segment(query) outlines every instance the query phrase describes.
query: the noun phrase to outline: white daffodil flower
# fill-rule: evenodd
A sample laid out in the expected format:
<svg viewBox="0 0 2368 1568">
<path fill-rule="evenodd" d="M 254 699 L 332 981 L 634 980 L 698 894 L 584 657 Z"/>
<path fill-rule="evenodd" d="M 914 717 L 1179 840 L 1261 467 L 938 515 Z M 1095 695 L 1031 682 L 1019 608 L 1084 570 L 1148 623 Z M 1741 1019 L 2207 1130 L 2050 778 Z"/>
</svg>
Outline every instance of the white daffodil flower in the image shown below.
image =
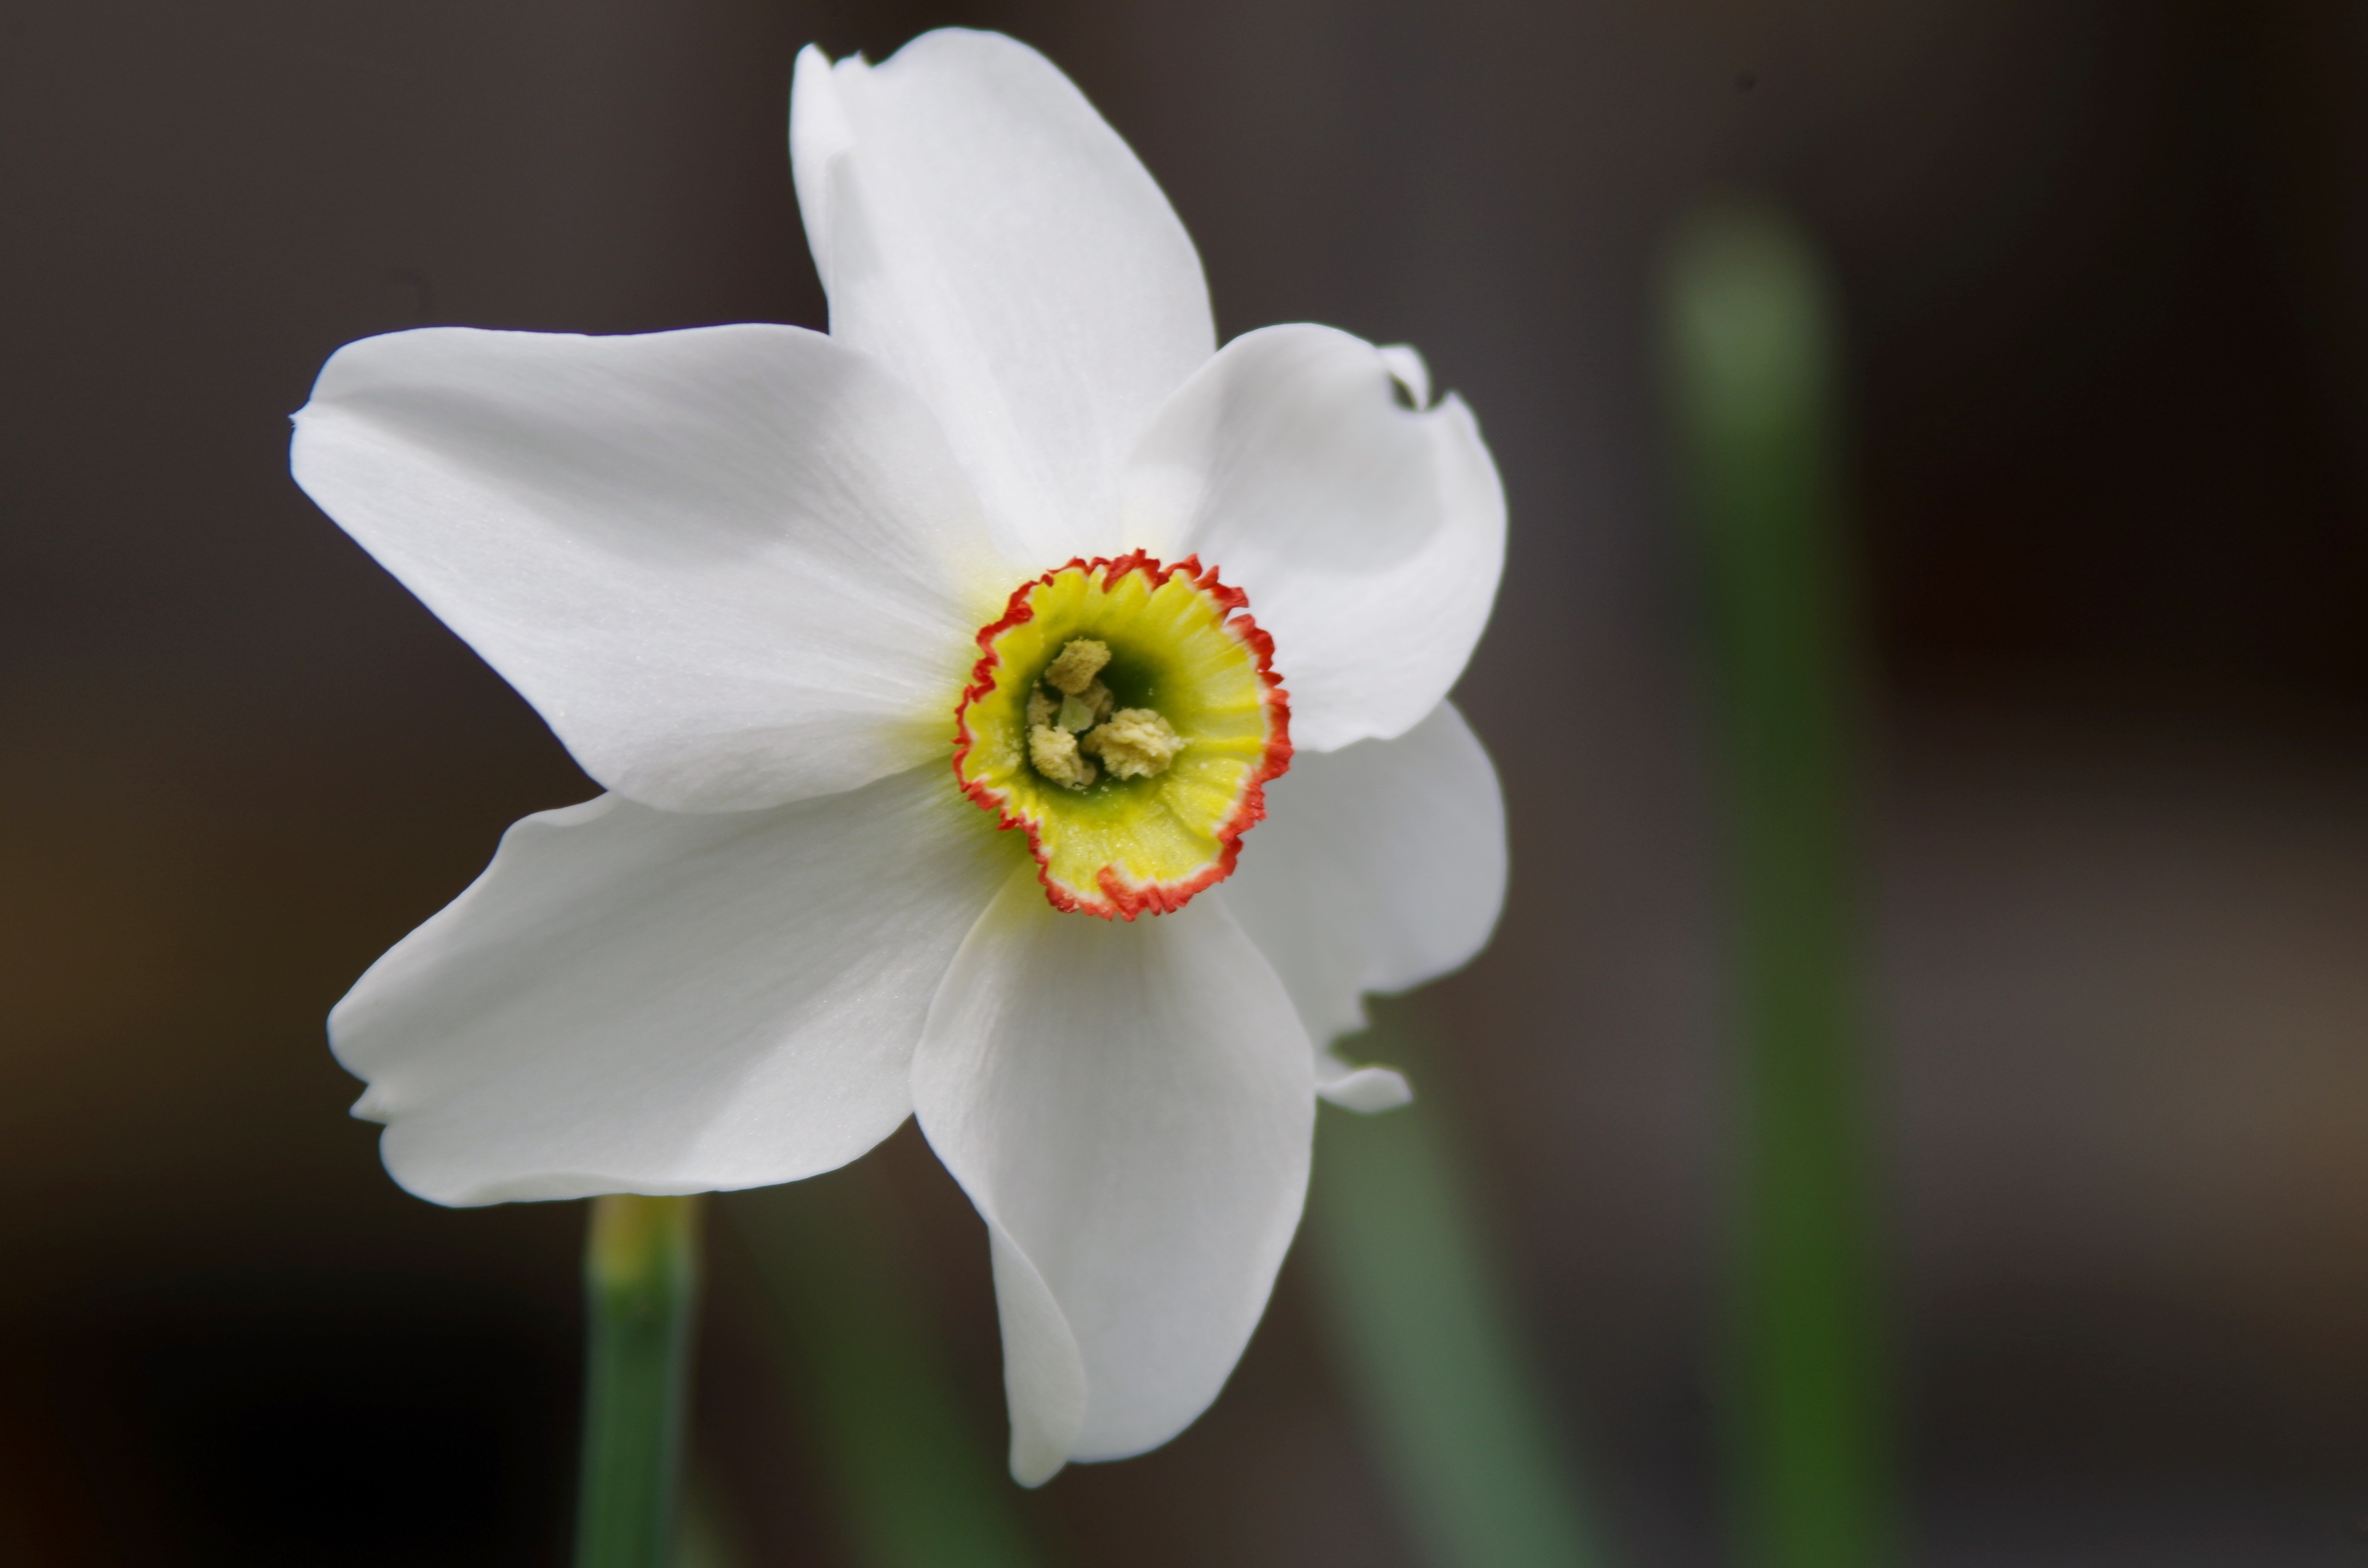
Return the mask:
<svg viewBox="0 0 2368 1568">
<path fill-rule="evenodd" d="M 330 1032 L 397 1182 L 441 1204 L 737 1188 L 810 1176 L 854 1159 L 913 1115 L 987 1222 L 1004 1339 L 1016 1477 L 1160 1445 L 1211 1403 L 1258 1320 L 1303 1207 L 1316 1096 L 1378 1110 L 1406 1097 L 1396 1073 L 1338 1062 L 1327 1042 L 1361 1024 L 1360 993 L 1406 988 L 1469 960 L 1497 918 L 1507 863 L 1493 767 L 1446 697 L 1483 630 L 1502 568 L 1503 493 L 1471 413 L 1452 396 L 1432 405 L 1419 358 L 1314 324 L 1268 327 L 1218 348 L 1196 251 L 1153 179 L 1068 80 L 1039 54 L 997 34 L 928 33 L 878 66 L 805 50 L 796 68 L 790 141 L 800 206 L 830 305 L 830 334 L 755 324 L 615 338 L 429 328 L 355 342 L 330 358 L 295 426 L 294 475 L 330 516 L 529 699 L 607 794 L 516 824 L 481 879 L 377 962 L 334 1011 Z"/>
</svg>

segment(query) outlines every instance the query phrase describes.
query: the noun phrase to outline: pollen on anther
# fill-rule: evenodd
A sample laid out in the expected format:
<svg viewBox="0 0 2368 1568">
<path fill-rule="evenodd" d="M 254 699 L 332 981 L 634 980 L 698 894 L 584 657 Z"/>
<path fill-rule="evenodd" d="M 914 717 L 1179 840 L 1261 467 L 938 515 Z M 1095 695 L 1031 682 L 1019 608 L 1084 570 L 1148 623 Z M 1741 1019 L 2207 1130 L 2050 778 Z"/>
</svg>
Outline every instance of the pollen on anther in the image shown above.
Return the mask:
<svg viewBox="0 0 2368 1568">
<path fill-rule="evenodd" d="M 1038 773 L 1050 780 L 1073 790 L 1081 790 L 1091 785 L 1098 776 L 1094 763 L 1079 755 L 1078 738 L 1065 730 L 1043 723 L 1031 726 L 1028 738 L 1030 759 Z"/>
<path fill-rule="evenodd" d="M 1110 661 L 1112 653 L 1105 642 L 1090 639 L 1076 639 L 1069 641 L 1044 671 L 1043 678 L 1048 684 L 1071 696 L 1082 696 Z"/>
<path fill-rule="evenodd" d="M 1165 772 L 1184 745 L 1184 740 L 1164 716 L 1152 709 L 1132 708 L 1118 710 L 1082 739 L 1083 749 L 1100 757 L 1115 778 L 1152 778 Z"/>
</svg>

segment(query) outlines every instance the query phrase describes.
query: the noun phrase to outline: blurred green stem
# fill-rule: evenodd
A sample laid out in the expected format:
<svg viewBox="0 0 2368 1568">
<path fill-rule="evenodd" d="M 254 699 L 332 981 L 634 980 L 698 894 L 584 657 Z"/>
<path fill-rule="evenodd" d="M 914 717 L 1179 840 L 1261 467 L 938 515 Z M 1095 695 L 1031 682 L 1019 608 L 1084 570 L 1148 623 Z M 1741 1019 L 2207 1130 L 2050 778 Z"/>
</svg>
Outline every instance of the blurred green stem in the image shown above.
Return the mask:
<svg viewBox="0 0 2368 1568">
<path fill-rule="evenodd" d="M 1588 1568 L 1606 1561 L 1594 1547 L 1579 1501 L 1577 1463 L 1557 1432 L 1484 1244 L 1488 1228 L 1427 1083 L 1425 1096 L 1404 1108 L 1369 1118 L 1325 1108 L 1311 1198 L 1308 1244 L 1330 1336 L 1426 1560 L 1443 1568 Z M 1359 1044 L 1383 1059 L 1412 1067 L 1417 1043 L 1392 1008 Z"/>
<path fill-rule="evenodd" d="M 1733 1428 L 1746 1558 L 1759 1568 L 1857 1568 L 1889 1559 L 1893 1524 L 1879 1313 L 1874 1310 L 1860 1045 L 1853 1014 L 1849 823 L 1851 673 L 1849 600 L 1839 524 L 1834 333 L 1822 272 L 1800 233 L 1774 210 L 1732 201 L 1709 206 L 1680 232 L 1667 275 L 1668 369 L 1689 497 L 1702 532 L 1718 648 L 1724 755 L 1740 952 L 1740 1207 L 1735 1274 Z"/>
<path fill-rule="evenodd" d="M 588 1318 L 587 1371 L 575 1568 L 668 1568 L 673 1555 L 691 1339 L 699 1287 L 700 1200 L 696 1198 L 609 1195 L 594 1199 L 585 1267 Z"/>
<path fill-rule="evenodd" d="M 895 1244 L 894 1209 L 875 1173 L 860 1167 L 803 1182 L 729 1195 L 724 1210 L 780 1314 L 782 1349 L 800 1410 L 814 1423 L 815 1446 L 827 1466 L 862 1561 L 877 1568 L 1032 1568 L 1040 1560 L 981 1420 L 963 1405 L 938 1334 L 916 1304 L 916 1284 Z"/>
</svg>

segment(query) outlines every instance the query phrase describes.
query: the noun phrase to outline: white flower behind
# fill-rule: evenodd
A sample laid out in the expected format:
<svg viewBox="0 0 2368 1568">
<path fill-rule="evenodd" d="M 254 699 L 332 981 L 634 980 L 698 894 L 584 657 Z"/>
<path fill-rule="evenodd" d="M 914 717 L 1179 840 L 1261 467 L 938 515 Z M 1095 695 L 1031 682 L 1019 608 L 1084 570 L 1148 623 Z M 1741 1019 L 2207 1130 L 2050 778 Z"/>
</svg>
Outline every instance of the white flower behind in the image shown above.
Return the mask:
<svg viewBox="0 0 2368 1568">
<path fill-rule="evenodd" d="M 375 964 L 332 1015 L 332 1039 L 403 1186 L 440 1203 L 734 1188 L 798 1178 L 844 1165 L 913 1115 L 989 1224 L 1019 1480 L 1163 1443 L 1213 1399 L 1257 1323 L 1302 1209 L 1316 1095 L 1371 1110 L 1406 1097 L 1396 1074 L 1338 1062 L 1327 1042 L 1361 1023 L 1360 994 L 1411 986 L 1464 962 L 1487 938 L 1506 875 L 1501 806 L 1491 765 L 1445 698 L 1484 626 L 1502 564 L 1502 491 L 1469 412 L 1452 396 L 1431 407 L 1419 358 L 1314 325 L 1265 328 L 1217 350 L 1197 256 L 1151 177 L 1067 80 L 1035 52 L 993 33 L 929 33 L 879 66 L 801 56 L 791 108 L 791 158 L 832 333 L 750 324 L 613 339 L 430 328 L 354 343 L 331 358 L 296 426 L 294 472 L 323 508 L 531 700 L 608 795 L 517 824 L 480 881 Z M 1044 660 L 1094 638 L 1117 648 L 1092 703 L 1043 686 Z M 1029 725 L 1052 725 L 1069 773 L 1030 764 Z M 1125 755 L 1121 733 L 1178 743 Z"/>
</svg>

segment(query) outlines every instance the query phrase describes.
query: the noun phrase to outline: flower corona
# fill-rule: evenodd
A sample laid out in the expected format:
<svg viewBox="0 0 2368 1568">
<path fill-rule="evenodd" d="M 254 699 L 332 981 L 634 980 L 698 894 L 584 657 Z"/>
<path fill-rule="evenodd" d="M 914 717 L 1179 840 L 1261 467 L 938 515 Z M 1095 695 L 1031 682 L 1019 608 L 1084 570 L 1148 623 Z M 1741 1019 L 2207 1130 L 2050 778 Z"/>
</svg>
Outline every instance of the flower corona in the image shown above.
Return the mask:
<svg viewBox="0 0 2368 1568">
<path fill-rule="evenodd" d="M 957 708 L 953 767 L 963 792 L 1008 828 L 1025 831 L 1049 900 L 1056 908 L 1110 918 L 1170 913 L 1232 872 L 1244 834 L 1265 815 L 1265 784 L 1289 768 L 1289 697 L 1272 665 L 1272 643 L 1247 612 L 1247 596 L 1190 556 L 1169 567 L 1138 551 L 1115 558 L 1077 559 L 1019 585 L 1002 616 L 977 633 L 981 654 Z"/>
</svg>

